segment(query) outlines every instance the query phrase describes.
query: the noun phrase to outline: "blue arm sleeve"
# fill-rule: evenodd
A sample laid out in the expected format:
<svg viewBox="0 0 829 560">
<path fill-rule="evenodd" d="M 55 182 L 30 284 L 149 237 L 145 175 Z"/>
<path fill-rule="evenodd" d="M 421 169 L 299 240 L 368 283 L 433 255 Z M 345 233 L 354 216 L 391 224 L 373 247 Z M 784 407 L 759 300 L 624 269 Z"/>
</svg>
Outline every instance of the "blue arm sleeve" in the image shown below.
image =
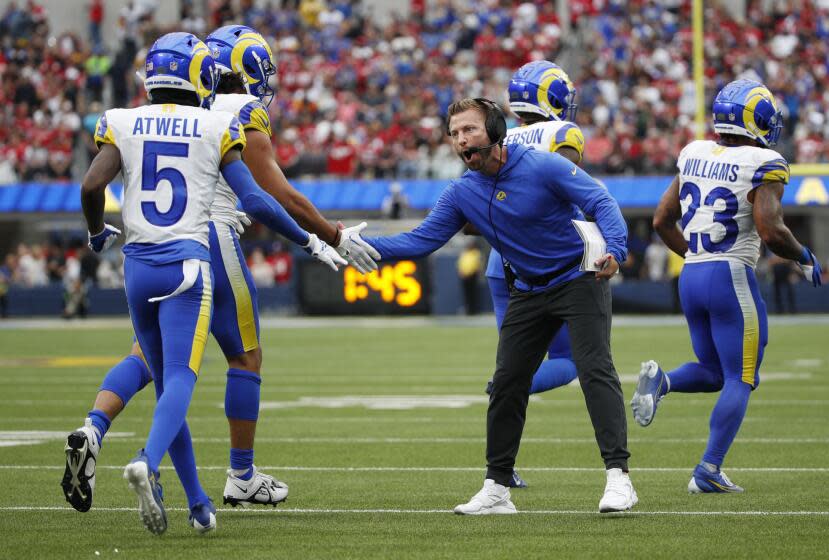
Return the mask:
<svg viewBox="0 0 829 560">
<path fill-rule="evenodd" d="M 575 175 L 573 175 L 568 162 L 566 171 L 559 170 L 549 174 L 554 189 L 564 198 L 578 206 L 583 212 L 594 217 L 598 226 L 604 237 L 607 244 L 607 251 L 620 263 L 625 262 L 627 255 L 627 227 L 617 202 L 602 185 L 578 167 Z"/>
<path fill-rule="evenodd" d="M 240 159 L 225 165 L 222 170 L 222 175 L 239 198 L 245 211 L 264 224 L 270 229 L 283 235 L 298 245 L 303 246 L 309 242 L 309 234 L 298 225 L 282 206 L 258 186 L 248 168 Z"/>
<path fill-rule="evenodd" d="M 456 233 L 462 228 L 466 221 L 456 204 L 453 190 L 450 186 L 441 195 L 435 206 L 423 222 L 412 231 L 389 237 L 364 238 L 366 242 L 373 246 L 381 255 L 382 259 L 409 258 L 417 258 L 430 254 L 445 244 Z"/>
</svg>

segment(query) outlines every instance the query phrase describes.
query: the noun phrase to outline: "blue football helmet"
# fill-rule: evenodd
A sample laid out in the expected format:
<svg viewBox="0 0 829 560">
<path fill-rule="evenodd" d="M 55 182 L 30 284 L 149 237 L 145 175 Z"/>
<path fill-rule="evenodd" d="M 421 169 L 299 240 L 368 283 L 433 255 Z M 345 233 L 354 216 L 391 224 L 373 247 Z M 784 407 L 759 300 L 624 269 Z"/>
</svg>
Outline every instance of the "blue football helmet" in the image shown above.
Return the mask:
<svg viewBox="0 0 829 560">
<path fill-rule="evenodd" d="M 146 55 L 144 86 L 149 95 L 153 89 L 164 88 L 180 89 L 194 92 L 198 99 L 201 107 L 208 108 L 212 102 L 218 80 L 218 71 L 206 45 L 193 34 L 180 32 L 163 35 L 152 46 Z"/>
<path fill-rule="evenodd" d="M 540 115 L 548 120 L 575 121 L 577 106 L 575 102 L 576 90 L 568 75 L 557 65 L 548 61 L 534 61 L 524 65 L 516 71 L 511 80 L 508 89 L 510 109 L 514 114 L 527 113 Z"/>
<path fill-rule="evenodd" d="M 731 134 L 749 137 L 766 147 L 774 146 L 779 138 L 783 126 L 781 114 L 770 91 L 762 84 L 752 80 L 744 79 L 729 82 L 717 95 L 713 103 L 714 130 L 719 134 Z"/>
<path fill-rule="evenodd" d="M 272 51 L 266 40 L 252 28 L 241 25 L 229 25 L 220 28 L 209 35 L 205 41 L 221 73 L 234 73 L 240 76 L 248 94 L 256 96 L 266 106 L 270 104 L 275 93 L 269 82 L 269 78 L 277 72 Z"/>
</svg>

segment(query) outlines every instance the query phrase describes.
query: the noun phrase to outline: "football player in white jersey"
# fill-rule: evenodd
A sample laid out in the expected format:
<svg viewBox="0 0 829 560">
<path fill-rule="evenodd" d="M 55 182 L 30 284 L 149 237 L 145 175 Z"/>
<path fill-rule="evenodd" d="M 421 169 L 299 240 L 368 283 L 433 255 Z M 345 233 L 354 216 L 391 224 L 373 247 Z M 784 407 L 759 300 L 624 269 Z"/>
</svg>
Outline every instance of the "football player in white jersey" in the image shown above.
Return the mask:
<svg viewBox="0 0 829 560">
<path fill-rule="evenodd" d="M 680 297 L 698 362 L 688 363 L 666 373 L 653 361 L 644 362 L 631 404 L 636 422 L 645 427 L 652 422 L 659 402 L 669 392 L 721 392 L 710 418 L 710 433 L 707 447 L 687 486 L 690 493 L 743 492 L 720 469 L 743 420 L 751 393 L 759 383 L 759 369 L 768 337 L 766 310 L 754 274 L 762 240 L 776 255 L 796 261 L 814 287 L 821 283 L 819 262 L 809 249 L 799 243 L 783 222 L 781 200 L 789 175 L 788 163 L 773 149 L 783 124 L 772 94 L 763 84 L 749 80 L 737 80 L 726 85 L 717 95 L 713 104 L 714 129 L 720 137 L 717 141 L 699 140 L 688 144 L 678 156 L 678 174 L 661 199 L 652 223 L 669 248 L 687 260 L 680 276 Z"/>
<path fill-rule="evenodd" d="M 259 327 L 256 289 L 239 245 L 238 235 L 247 223 L 245 214 L 235 210 L 239 198 L 221 177 L 211 207 L 210 240 L 211 264 L 214 277 L 214 312 L 211 330 L 227 358 L 228 365 L 225 409 L 230 426 L 230 468 L 224 494 L 224 503 L 273 505 L 286 500 L 289 486 L 256 469 L 253 465 L 253 444 L 259 405 L 260 374 L 262 355 L 258 339 Z M 243 159 L 258 182 L 285 207 L 290 215 L 309 230 L 332 242 L 339 253 L 362 273 L 376 268 L 372 249 L 363 245 L 359 233 L 365 224 L 339 231 L 322 217 L 314 206 L 288 183 L 275 161 L 270 141 L 271 131 L 266 105 L 274 94 L 267 81 L 275 72 L 271 50 L 264 38 L 249 27 L 232 25 L 216 30 L 206 40 L 219 70 L 218 93 L 210 108 L 215 111 L 227 111 L 236 115 L 245 133 L 247 142 L 243 154 Z M 89 416 L 99 440 L 103 437 L 114 419 L 134 395 L 150 381 L 151 375 L 142 355 L 140 345 L 136 342 L 131 353 L 106 375 Z M 90 509 L 94 488 L 94 460 L 89 462 L 89 491 L 82 496 L 73 490 L 71 458 L 74 448 L 67 443 L 67 467 L 64 478 L 67 501 L 81 512 Z M 69 436 L 78 442 L 83 441 L 82 428 Z"/>
<path fill-rule="evenodd" d="M 207 45 L 189 33 L 170 33 L 157 40 L 147 53 L 145 86 L 151 105 L 133 109 L 118 109 L 104 112 L 94 134 L 100 150 L 82 182 L 82 204 L 90 235 L 90 247 L 98 253 L 112 244 L 119 231 L 103 221 L 106 185 L 121 171 L 124 177 L 125 285 L 135 334 L 153 375 L 158 400 L 146 446 L 126 468 L 124 476 L 138 496 L 140 517 L 148 530 L 159 535 L 168 528 L 157 475 L 164 454 L 169 452 L 184 487 L 190 510 L 189 523 L 200 533 L 216 528 L 215 508 L 198 481 L 190 436 L 185 417 L 200 366 L 212 315 L 213 283 L 208 242 L 210 209 L 220 175 L 225 179 L 249 212 L 335 269 L 346 261 L 315 235 L 307 233 L 275 201 L 259 188 L 240 156 L 247 140 L 237 117 L 230 113 L 206 110 L 214 96 L 219 74 Z M 87 418 L 87 425 L 67 438 L 67 474 L 73 475 L 62 483 L 67 500 L 83 505 L 91 501 L 95 457 L 101 443 L 92 418 Z"/>
<path fill-rule="evenodd" d="M 508 90 L 510 108 L 521 120 L 520 126 L 508 129 L 504 144 L 523 144 L 540 150 L 558 153 L 576 164 L 581 162 L 584 149 L 584 137 L 579 127 L 574 123 L 577 106 L 575 102 L 576 91 L 568 75 L 557 65 L 548 61 L 535 61 L 523 65 L 512 77 Z M 548 359 L 541 364 L 533 377 L 530 394 L 539 393 L 570 383 L 578 375 L 573 361 L 567 327 L 563 325 L 548 348 Z M 490 253 L 486 274 L 495 313 L 497 326 L 499 331 L 510 299 L 501 256 L 494 247 Z M 515 471 L 510 486 L 514 488 L 523 488 L 528 485 Z M 486 392 L 490 394 L 492 381 L 487 384 Z"/>
</svg>

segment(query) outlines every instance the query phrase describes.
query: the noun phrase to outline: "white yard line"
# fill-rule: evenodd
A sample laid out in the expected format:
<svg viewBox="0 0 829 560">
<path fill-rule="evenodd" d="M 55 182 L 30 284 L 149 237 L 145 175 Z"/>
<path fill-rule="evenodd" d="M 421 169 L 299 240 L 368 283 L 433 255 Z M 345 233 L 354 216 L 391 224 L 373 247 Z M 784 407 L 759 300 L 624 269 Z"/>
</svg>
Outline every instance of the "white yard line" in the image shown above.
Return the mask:
<svg viewBox="0 0 829 560">
<path fill-rule="evenodd" d="M 220 513 L 255 513 L 267 515 L 307 514 L 437 514 L 450 515 L 453 511 L 446 509 L 369 509 L 285 508 L 254 509 L 248 508 L 217 508 Z M 638 516 L 673 515 L 684 516 L 824 516 L 829 515 L 829 511 L 631 511 L 613 515 Z M 0 512 L 40 511 L 61 512 L 75 512 L 73 508 L 69 507 L 49 506 L 0 506 Z M 609 514 L 601 514 L 593 510 L 518 510 L 522 514 L 547 515 L 581 515 L 600 516 Z M 95 507 L 89 512 L 123 512 L 134 513 L 137 509 L 125 507 Z M 184 507 L 167 507 L 165 511 L 189 511 Z"/>
<path fill-rule="evenodd" d="M 475 444 L 486 443 L 486 437 L 455 437 L 433 438 L 403 437 L 256 437 L 257 443 L 315 444 L 341 444 L 345 445 L 356 444 Z M 829 438 L 771 438 L 767 437 L 757 438 L 746 437 L 738 438 L 734 442 L 738 444 L 829 444 Z M 596 444 L 596 440 L 590 437 L 582 438 L 527 437 L 522 439 L 522 443 L 563 444 Z M 676 444 L 694 443 L 706 443 L 709 439 L 705 437 L 687 438 L 658 438 L 628 438 L 628 443 Z M 192 442 L 197 443 L 227 443 L 228 439 L 224 437 L 193 437 Z M 147 438 L 133 437 L 122 437 L 117 439 L 118 442 L 127 443 L 143 442 Z"/>
<path fill-rule="evenodd" d="M 327 472 L 479 472 L 483 470 L 484 466 L 468 467 L 338 467 L 314 466 L 273 466 L 264 465 L 256 467 L 263 471 Z M 728 472 L 789 473 L 822 473 L 829 472 L 829 467 L 729 467 Z M 594 467 L 522 467 L 520 472 L 592 472 L 603 473 L 605 469 Z M 0 465 L 0 470 L 63 470 L 65 465 Z M 641 467 L 632 469 L 633 472 L 690 472 L 694 467 Z M 198 470 L 211 471 L 225 471 L 228 467 L 224 465 L 198 466 Z M 125 466 L 115 465 L 98 465 L 96 470 L 122 470 Z M 172 470 L 173 466 L 161 466 L 160 470 Z"/>
<path fill-rule="evenodd" d="M 408 329 L 422 326 L 435 327 L 471 327 L 492 328 L 495 322 L 492 314 L 487 314 L 474 317 L 441 316 L 427 317 L 288 317 L 271 316 L 260 318 L 261 328 L 280 329 L 325 328 L 345 325 L 351 328 L 375 328 L 379 329 L 398 328 Z M 132 327 L 128 317 L 116 317 L 66 321 L 60 318 L 19 319 L 15 318 L 0 321 L 0 330 L 65 330 L 70 328 L 74 331 L 83 330 L 95 330 L 119 328 L 128 329 Z M 613 319 L 613 327 L 685 326 L 685 317 L 678 315 L 658 315 L 650 316 L 616 315 Z M 768 318 L 770 325 L 829 325 L 829 314 L 806 314 L 792 316 L 777 316 L 773 315 Z"/>
</svg>

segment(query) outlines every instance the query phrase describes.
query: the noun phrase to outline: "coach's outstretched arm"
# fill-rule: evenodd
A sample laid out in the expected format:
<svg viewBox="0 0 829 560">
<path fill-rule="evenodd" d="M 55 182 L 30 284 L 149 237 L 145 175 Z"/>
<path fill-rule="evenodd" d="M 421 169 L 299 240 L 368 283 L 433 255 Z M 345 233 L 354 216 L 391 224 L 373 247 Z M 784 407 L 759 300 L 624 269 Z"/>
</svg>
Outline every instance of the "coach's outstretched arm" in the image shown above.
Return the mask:
<svg viewBox="0 0 829 560">
<path fill-rule="evenodd" d="M 785 186 L 781 181 L 764 182 L 749 194 L 749 201 L 753 203 L 753 217 L 759 235 L 763 242 L 777 255 L 797 262 L 807 280 L 817 287 L 822 284 L 820 263 L 813 253 L 806 247 L 800 244 L 783 221 L 783 214 L 781 201 Z"/>
<path fill-rule="evenodd" d="M 120 230 L 104 222 L 105 196 L 105 188 L 117 175 L 121 168 L 120 150 L 112 144 L 104 144 L 94 159 L 82 181 L 81 190 L 81 202 L 88 229 L 88 245 L 95 252 L 101 252 L 113 244 Z"/>
<path fill-rule="evenodd" d="M 388 237 L 367 237 L 363 240 L 378 251 L 381 259 L 416 258 L 428 255 L 444 245 L 450 239 L 463 227 L 467 220 L 460 211 L 456 202 L 454 192 L 451 187 L 444 190 L 434 207 L 421 224 L 411 231 Z"/>
<path fill-rule="evenodd" d="M 315 234 L 310 234 L 301 228 L 291 216 L 273 199 L 258 186 L 246 165 L 242 162 L 240 151 L 237 147 L 228 151 L 223 158 L 221 164 L 221 172 L 230 187 L 239 198 L 245 210 L 272 230 L 281 234 L 302 247 L 313 256 L 334 270 L 338 270 L 339 265 L 348 264 L 335 250 L 323 241 Z"/>
</svg>

